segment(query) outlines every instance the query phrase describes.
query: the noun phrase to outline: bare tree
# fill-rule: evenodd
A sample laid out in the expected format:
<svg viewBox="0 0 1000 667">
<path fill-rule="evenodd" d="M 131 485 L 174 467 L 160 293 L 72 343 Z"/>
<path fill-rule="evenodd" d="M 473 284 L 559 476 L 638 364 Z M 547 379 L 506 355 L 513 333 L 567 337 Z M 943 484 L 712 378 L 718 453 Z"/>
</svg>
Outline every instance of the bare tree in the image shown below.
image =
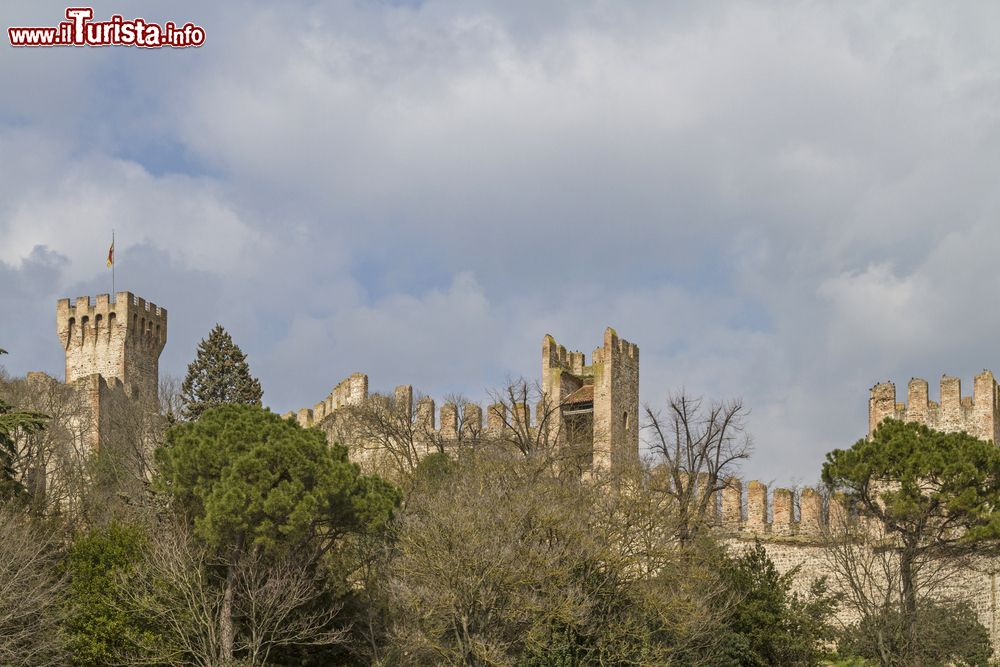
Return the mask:
<svg viewBox="0 0 1000 667">
<path fill-rule="evenodd" d="M 949 636 L 937 636 L 927 624 L 941 612 L 949 613 L 960 612 L 970 601 L 965 590 L 950 584 L 976 570 L 979 561 L 970 554 L 954 554 L 941 559 L 929 554 L 918 554 L 911 562 L 917 618 L 924 621 L 920 632 L 912 633 L 905 615 L 899 612 L 905 606 L 898 538 L 886 530 L 883 522 L 856 512 L 830 511 L 830 520 L 824 527 L 824 549 L 822 554 L 835 587 L 844 597 L 844 612 L 839 619 L 842 633 L 852 645 L 861 646 L 884 667 L 923 664 L 939 664 L 936 660 L 924 661 L 927 655 L 941 654 L 943 662 L 952 662 L 948 658 L 969 649 L 975 650 L 973 643 L 978 639 L 972 632 L 966 638 L 952 632 Z"/>
<path fill-rule="evenodd" d="M 63 579 L 56 574 L 59 554 L 51 533 L 39 527 L 31 517 L 13 510 L 0 508 L 0 664 L 16 667 L 29 667 L 65 664 L 66 657 L 58 622 L 65 587 Z"/>
<path fill-rule="evenodd" d="M 118 602 L 122 610 L 145 620 L 154 631 L 137 635 L 136 644 L 127 648 L 121 659 L 125 664 L 222 666 L 226 662 L 221 657 L 225 591 L 216 573 L 224 564 L 217 562 L 208 550 L 199 545 L 182 523 L 160 524 L 135 571 L 120 579 Z M 344 643 L 347 630 L 334 626 L 343 605 L 326 602 L 326 588 L 316 567 L 318 554 L 290 554 L 277 560 L 268 560 L 255 549 L 233 566 L 232 610 L 235 652 L 249 665 L 267 665 L 274 649 L 301 646 L 328 646 Z"/>
<path fill-rule="evenodd" d="M 560 406 L 550 399 L 539 384 L 522 379 L 510 380 L 501 389 L 488 392 L 492 404 L 488 408 L 487 422 L 497 424 L 498 428 L 488 431 L 488 437 L 526 456 L 544 456 L 554 459 L 563 454 L 559 447 L 563 434 L 560 416 Z M 535 414 L 532 419 L 532 408 Z"/>
<path fill-rule="evenodd" d="M 486 448 L 459 460 L 448 477 L 438 484 L 419 487 L 405 508 L 391 560 L 386 565 L 393 651 L 382 656 L 388 664 L 565 664 L 669 664 L 684 657 L 712 665 L 726 646 L 722 625 L 731 603 L 711 550 L 684 549 L 655 523 L 662 520 L 660 498 L 640 493 L 624 493 L 608 499 L 605 488 L 573 477 L 553 475 L 546 457 L 524 456 L 512 449 Z M 645 544 L 633 548 L 618 540 L 645 537 Z"/>
<path fill-rule="evenodd" d="M 166 375 L 160 379 L 158 394 L 159 408 L 158 413 L 171 423 L 180 419 L 183 413 L 183 399 L 181 393 L 181 380 L 175 376 L 171 375 Z"/>
<path fill-rule="evenodd" d="M 209 575 L 211 564 L 207 550 L 198 546 L 181 523 L 173 523 L 157 527 L 140 563 L 136 564 L 135 573 L 119 581 L 117 601 L 123 612 L 145 619 L 155 632 L 136 635 L 136 645 L 129 647 L 121 658 L 124 664 L 139 665 L 195 665 L 199 667 L 215 667 L 221 664 L 218 657 L 220 648 L 219 619 L 222 602 L 222 592 Z"/>
<path fill-rule="evenodd" d="M 373 394 L 360 404 L 342 408 L 335 414 L 331 425 L 336 437 L 351 451 L 357 461 L 369 472 L 376 473 L 398 482 L 406 479 L 413 473 L 422 457 L 434 450 L 435 445 L 419 419 L 419 402 L 409 404 L 392 396 Z"/>
<path fill-rule="evenodd" d="M 741 461 L 748 459 L 752 451 L 752 441 L 744 426 L 748 411 L 739 400 L 705 403 L 702 398 L 692 397 L 683 392 L 670 396 L 665 413 L 649 407 L 645 407 L 647 437 L 646 442 L 654 461 L 663 464 L 663 474 L 667 479 L 664 489 L 677 503 L 678 537 L 683 541 L 690 539 L 708 516 L 714 514 L 715 508 L 710 505 Z"/>
<path fill-rule="evenodd" d="M 82 516 L 84 503 L 91 483 L 91 464 L 98 427 L 95 415 L 88 403 L 88 395 L 74 386 L 61 383 L 47 376 L 39 374 L 23 378 L 0 381 L 0 398 L 20 408 L 46 415 L 45 428 L 40 430 L 19 430 L 12 434 L 15 446 L 14 468 L 17 480 L 27 492 L 35 513 L 58 512 L 73 519 Z"/>
<path fill-rule="evenodd" d="M 310 564 L 316 561 L 317 557 L 285 556 L 274 562 L 267 561 L 258 550 L 241 562 L 237 571 L 234 612 L 241 620 L 243 631 L 237 635 L 236 650 L 247 658 L 251 665 L 266 665 L 273 650 L 281 647 L 330 646 L 344 644 L 349 632 L 335 625 L 343 605 L 324 601 L 325 585 Z"/>
</svg>

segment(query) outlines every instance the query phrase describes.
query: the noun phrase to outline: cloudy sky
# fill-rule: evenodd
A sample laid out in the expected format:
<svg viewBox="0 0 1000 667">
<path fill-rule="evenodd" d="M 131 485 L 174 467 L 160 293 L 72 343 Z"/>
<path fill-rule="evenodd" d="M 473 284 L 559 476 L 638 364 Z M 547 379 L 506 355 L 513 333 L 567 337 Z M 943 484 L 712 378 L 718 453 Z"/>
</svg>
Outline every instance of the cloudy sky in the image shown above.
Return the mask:
<svg viewBox="0 0 1000 667">
<path fill-rule="evenodd" d="M 278 411 L 314 404 L 351 371 L 368 372 L 373 390 L 409 382 L 434 397 L 457 391 L 478 399 L 509 376 L 538 377 L 542 334 L 590 354 L 608 325 L 641 347 L 643 400 L 657 405 L 672 390 L 745 399 L 757 450 L 746 475 L 782 483 L 815 481 L 825 452 L 863 436 L 870 385 L 893 378 L 902 400 L 908 378 L 958 374 L 969 392 L 973 375 L 984 367 L 998 371 L 1000 204 L 1000 4 L 794 2 L 748 3 L 581 2 L 174 2 L 142 2 L 142 17 L 204 25 L 208 41 L 199 49 L 61 48 L 0 49 L 0 335 L 9 373 L 42 370 L 61 376 L 63 356 L 54 332 L 55 299 L 111 291 L 104 260 L 113 228 L 118 238 L 117 285 L 169 308 L 170 332 L 160 371 L 182 376 L 198 342 L 217 321 L 229 329 L 263 382 L 266 403 Z M 56 25 L 66 4 L 15 0 L 0 7 L 2 25 Z M 136 16 L 138 3 L 95 2 L 95 17 Z"/>
</svg>

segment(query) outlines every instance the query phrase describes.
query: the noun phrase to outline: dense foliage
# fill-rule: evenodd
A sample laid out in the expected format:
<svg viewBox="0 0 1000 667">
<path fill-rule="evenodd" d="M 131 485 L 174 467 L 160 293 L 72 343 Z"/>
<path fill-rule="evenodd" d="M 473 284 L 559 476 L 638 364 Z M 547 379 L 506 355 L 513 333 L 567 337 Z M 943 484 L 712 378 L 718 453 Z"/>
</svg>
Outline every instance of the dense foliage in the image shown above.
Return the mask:
<svg viewBox="0 0 1000 667">
<path fill-rule="evenodd" d="M 142 527 L 114 524 L 79 535 L 66 554 L 63 567 L 68 579 L 64 627 L 74 665 L 90 667 L 111 664 L 132 644 L 138 641 L 139 635 L 156 631 L 143 618 L 122 608 L 116 594 L 119 587 L 128 585 L 135 572 L 135 565 L 142 557 L 146 536 Z"/>
<path fill-rule="evenodd" d="M 729 589 L 741 593 L 730 617 L 731 655 L 741 667 L 763 667 L 769 665 L 815 665 L 823 656 L 821 642 L 833 640 L 833 634 L 828 622 L 837 605 L 837 597 L 829 593 L 825 578 L 812 583 L 809 597 L 802 597 L 792 592 L 793 581 L 798 571 L 792 570 L 780 575 L 761 543 L 757 542 L 752 548 L 728 561 L 722 571 Z"/>
</svg>

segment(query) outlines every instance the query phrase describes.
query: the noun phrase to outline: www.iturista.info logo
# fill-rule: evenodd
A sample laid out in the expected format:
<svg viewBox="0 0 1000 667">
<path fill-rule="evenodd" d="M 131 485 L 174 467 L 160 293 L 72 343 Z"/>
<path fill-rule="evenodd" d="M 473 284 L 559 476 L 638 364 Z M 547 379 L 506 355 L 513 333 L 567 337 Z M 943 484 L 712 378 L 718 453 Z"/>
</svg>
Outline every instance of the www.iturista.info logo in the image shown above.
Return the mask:
<svg viewBox="0 0 1000 667">
<path fill-rule="evenodd" d="M 199 47 L 205 42 L 206 33 L 204 28 L 189 22 L 179 27 L 173 20 L 163 24 L 151 23 L 142 18 L 127 20 L 120 15 L 112 15 L 108 21 L 92 21 L 94 13 L 91 7 L 69 7 L 65 12 L 66 21 L 60 22 L 57 26 L 43 27 L 8 27 L 8 34 L 11 45 L 17 47 L 88 46 L 134 46 L 146 48 L 170 47 L 174 48 Z"/>
</svg>

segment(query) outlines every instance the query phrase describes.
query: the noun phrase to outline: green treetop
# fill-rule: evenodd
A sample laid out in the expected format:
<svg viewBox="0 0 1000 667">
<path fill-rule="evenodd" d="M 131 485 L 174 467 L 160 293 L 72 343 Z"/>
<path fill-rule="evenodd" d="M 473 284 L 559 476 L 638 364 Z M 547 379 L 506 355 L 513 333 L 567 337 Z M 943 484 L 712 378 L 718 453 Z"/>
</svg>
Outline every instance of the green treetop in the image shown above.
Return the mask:
<svg viewBox="0 0 1000 667">
<path fill-rule="evenodd" d="M 233 404 L 261 405 L 262 389 L 258 380 L 252 376 L 244 354 L 221 325 L 216 324 L 207 338 L 199 343 L 196 359 L 190 364 L 181 388 L 182 412 L 187 419 L 197 419 L 206 410 L 220 405 Z"/>
<path fill-rule="evenodd" d="M 883 528 L 885 536 L 879 547 L 891 549 L 895 555 L 901 606 L 899 611 L 904 633 L 904 645 L 915 651 L 919 644 L 919 623 L 921 570 L 940 559 L 972 553 L 1000 537 L 1000 449 L 994 443 L 980 440 L 965 433 L 943 433 L 916 423 L 884 420 L 869 439 L 860 439 L 849 449 L 829 452 L 822 471 L 823 482 L 847 493 L 864 515 L 876 518 Z"/>
<path fill-rule="evenodd" d="M 160 474 L 158 485 L 168 493 L 180 514 L 192 520 L 195 535 L 213 550 L 226 569 L 224 597 L 219 621 L 220 655 L 223 662 L 232 659 L 235 629 L 233 613 L 235 574 L 241 562 L 250 555 L 276 558 L 293 553 L 305 558 L 328 551 L 344 534 L 376 528 L 388 520 L 400 499 L 397 489 L 379 478 L 361 475 L 357 466 L 348 460 L 346 447 L 328 445 L 322 431 L 305 429 L 258 406 L 230 405 L 209 409 L 197 421 L 178 424 L 169 430 L 166 445 L 155 452 Z"/>
</svg>

